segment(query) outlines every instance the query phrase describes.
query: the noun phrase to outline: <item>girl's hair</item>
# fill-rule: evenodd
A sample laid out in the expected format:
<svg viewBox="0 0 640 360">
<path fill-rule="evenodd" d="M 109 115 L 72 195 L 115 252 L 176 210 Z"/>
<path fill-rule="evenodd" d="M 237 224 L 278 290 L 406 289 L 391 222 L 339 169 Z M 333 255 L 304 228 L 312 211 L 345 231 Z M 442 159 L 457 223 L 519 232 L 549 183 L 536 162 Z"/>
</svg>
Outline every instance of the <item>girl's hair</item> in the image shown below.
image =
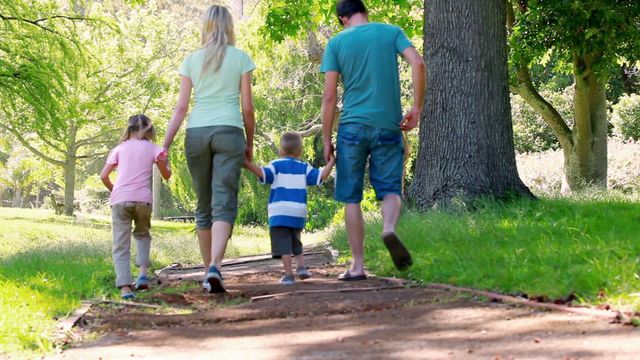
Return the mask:
<svg viewBox="0 0 640 360">
<path fill-rule="evenodd" d="M 156 133 L 155 129 L 151 122 L 150 118 L 143 114 L 137 114 L 132 116 L 128 120 L 128 125 L 126 129 L 123 133 L 120 139 L 120 142 L 123 142 L 132 138 L 143 139 L 151 141 L 155 139 Z"/>
<path fill-rule="evenodd" d="M 218 5 L 213 5 L 206 10 L 203 17 L 203 23 L 201 31 L 201 44 L 205 51 L 205 60 L 203 64 L 202 73 L 212 68 L 216 71 L 220 68 L 226 54 L 227 45 L 235 45 L 235 39 L 233 21 L 231 14 L 226 7 Z"/>
</svg>

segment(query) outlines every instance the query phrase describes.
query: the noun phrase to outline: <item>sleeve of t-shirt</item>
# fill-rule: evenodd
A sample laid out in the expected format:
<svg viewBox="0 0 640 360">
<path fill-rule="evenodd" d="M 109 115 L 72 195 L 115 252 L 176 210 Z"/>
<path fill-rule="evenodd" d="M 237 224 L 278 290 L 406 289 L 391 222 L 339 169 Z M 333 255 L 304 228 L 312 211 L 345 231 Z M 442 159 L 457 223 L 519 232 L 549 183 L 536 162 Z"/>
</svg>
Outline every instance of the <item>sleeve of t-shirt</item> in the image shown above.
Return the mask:
<svg viewBox="0 0 640 360">
<path fill-rule="evenodd" d="M 322 63 L 320 67 L 320 72 L 324 73 L 332 71 L 340 72 L 340 66 L 338 61 L 336 51 L 335 53 L 334 43 L 330 40 L 327 45 L 323 56 Z"/>
<path fill-rule="evenodd" d="M 243 52 L 243 57 L 241 73 L 244 75 L 245 74 L 256 69 L 256 66 L 248 54 L 244 53 Z"/>
<path fill-rule="evenodd" d="M 262 167 L 263 175 L 262 177 L 258 179 L 261 184 L 273 184 L 275 180 L 276 175 L 276 171 L 273 165 L 269 164 L 268 166 Z"/>
<path fill-rule="evenodd" d="M 413 45 L 407 37 L 403 30 L 398 27 L 399 28 L 396 28 L 397 33 L 396 36 L 396 49 L 398 53 L 402 53 L 405 50 L 410 47 L 413 47 Z"/>
<path fill-rule="evenodd" d="M 162 148 L 154 144 L 154 161 L 156 162 L 162 160 L 166 160 L 168 156 L 168 151 L 164 148 Z"/>
<path fill-rule="evenodd" d="M 112 150 L 109 154 L 107 158 L 106 164 L 109 165 L 118 165 L 119 157 L 119 146 L 118 146 Z"/>
<path fill-rule="evenodd" d="M 322 184 L 322 180 L 321 171 L 322 169 L 313 168 L 311 165 L 308 165 L 307 170 L 306 180 L 307 186 L 318 186 Z"/>
<path fill-rule="evenodd" d="M 190 75 L 189 67 L 191 56 L 192 55 L 188 55 L 183 61 L 180 67 L 179 68 L 179 74 L 183 76 L 191 78 L 191 73 Z"/>
</svg>

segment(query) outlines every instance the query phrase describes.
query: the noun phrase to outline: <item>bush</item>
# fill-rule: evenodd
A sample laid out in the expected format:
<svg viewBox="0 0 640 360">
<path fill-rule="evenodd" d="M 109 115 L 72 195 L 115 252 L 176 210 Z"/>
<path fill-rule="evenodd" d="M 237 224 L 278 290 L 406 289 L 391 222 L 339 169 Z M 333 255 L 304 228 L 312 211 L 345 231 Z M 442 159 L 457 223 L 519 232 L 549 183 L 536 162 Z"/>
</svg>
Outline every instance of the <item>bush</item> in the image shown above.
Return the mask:
<svg viewBox="0 0 640 360">
<path fill-rule="evenodd" d="M 526 102 L 523 98 L 518 95 L 511 95 L 511 102 L 515 150 L 519 153 L 525 153 L 538 152 L 560 148 L 560 145 L 551 127 L 545 123 L 541 116 L 534 111 Z M 557 92 L 546 90 L 542 91 L 541 95 L 555 107 L 566 121 L 573 122 L 573 87 L 568 87 L 562 92 Z"/>
<path fill-rule="evenodd" d="M 625 140 L 630 139 L 637 141 L 640 139 L 640 95 L 634 94 L 623 96 L 617 104 L 613 106 L 613 113 L 611 122 L 614 126 L 614 134 Z"/>
</svg>

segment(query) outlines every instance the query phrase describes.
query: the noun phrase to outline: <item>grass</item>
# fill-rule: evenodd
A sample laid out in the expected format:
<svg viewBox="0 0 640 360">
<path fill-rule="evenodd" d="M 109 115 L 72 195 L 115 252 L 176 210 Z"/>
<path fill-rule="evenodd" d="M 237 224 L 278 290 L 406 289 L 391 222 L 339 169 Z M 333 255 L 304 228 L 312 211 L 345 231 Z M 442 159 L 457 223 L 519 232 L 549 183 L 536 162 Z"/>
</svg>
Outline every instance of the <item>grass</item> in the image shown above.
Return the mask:
<svg viewBox="0 0 640 360">
<path fill-rule="evenodd" d="M 58 318 L 67 315 L 77 307 L 82 299 L 95 298 L 117 298 L 111 260 L 111 243 L 110 222 L 108 218 L 82 215 L 76 218 L 56 216 L 50 211 L 0 208 L 0 301 L 0 354 L 21 354 L 25 356 L 33 356 L 52 351 L 56 345 L 50 340 Z M 153 222 L 152 234 L 154 239 L 152 246 L 152 256 L 153 268 L 160 268 L 175 262 L 190 264 L 201 263 L 198 247 L 192 225 L 166 222 Z M 235 229 L 234 236 L 228 247 L 228 256 L 268 253 L 270 245 L 266 229 L 240 227 Z"/>
<path fill-rule="evenodd" d="M 605 302 L 619 309 L 640 311 L 640 203 L 637 198 L 620 196 L 569 198 L 545 198 L 534 201 L 518 200 L 508 203 L 480 201 L 474 210 L 457 212 L 437 210 L 424 213 L 408 212 L 402 218 L 397 231 L 414 256 L 414 265 L 402 275 L 429 282 L 437 282 L 535 296 L 546 296 L 553 299 L 575 294 L 582 302 L 592 304 Z M 368 223 L 366 230 L 366 262 L 370 270 L 380 275 L 399 275 L 391 263 L 388 253 L 379 238 L 381 228 L 380 219 L 373 217 Z M 333 236 L 333 245 L 349 254 L 345 231 L 337 230 Z"/>
</svg>

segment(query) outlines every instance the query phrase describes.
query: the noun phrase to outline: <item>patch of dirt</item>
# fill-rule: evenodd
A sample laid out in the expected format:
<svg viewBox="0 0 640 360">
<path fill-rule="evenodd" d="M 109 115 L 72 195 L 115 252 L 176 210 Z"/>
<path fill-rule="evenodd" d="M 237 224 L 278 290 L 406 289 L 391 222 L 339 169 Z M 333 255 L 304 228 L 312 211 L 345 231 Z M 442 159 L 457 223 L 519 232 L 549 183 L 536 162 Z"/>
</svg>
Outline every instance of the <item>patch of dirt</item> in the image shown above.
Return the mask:
<svg viewBox="0 0 640 360">
<path fill-rule="evenodd" d="M 201 280 L 203 268 L 168 269 L 158 274 L 163 283 L 141 300 L 153 304 L 164 304 L 167 309 L 131 306 L 93 307 L 80 321 L 80 330 L 85 333 L 102 334 L 96 341 L 79 344 L 56 357 L 64 359 L 124 359 L 139 358 L 162 359 L 186 358 L 273 359 L 291 358 L 302 359 L 523 359 L 637 359 L 640 352 L 640 333 L 637 329 L 577 315 L 536 310 L 499 303 L 486 302 L 455 292 L 415 287 L 398 288 L 398 281 L 372 277 L 366 281 L 341 282 L 334 279 L 345 268 L 327 264 L 327 254 L 320 253 L 308 257 L 313 277 L 289 287 L 278 284 L 281 274 L 277 262 L 264 258 L 248 262 L 237 260 L 222 270 L 229 293 L 222 295 L 209 295 L 195 285 L 181 292 L 174 291 L 186 283 L 198 285 Z M 280 293 L 281 295 L 252 302 L 251 297 Z M 374 291 L 358 290 L 380 288 Z"/>
</svg>

